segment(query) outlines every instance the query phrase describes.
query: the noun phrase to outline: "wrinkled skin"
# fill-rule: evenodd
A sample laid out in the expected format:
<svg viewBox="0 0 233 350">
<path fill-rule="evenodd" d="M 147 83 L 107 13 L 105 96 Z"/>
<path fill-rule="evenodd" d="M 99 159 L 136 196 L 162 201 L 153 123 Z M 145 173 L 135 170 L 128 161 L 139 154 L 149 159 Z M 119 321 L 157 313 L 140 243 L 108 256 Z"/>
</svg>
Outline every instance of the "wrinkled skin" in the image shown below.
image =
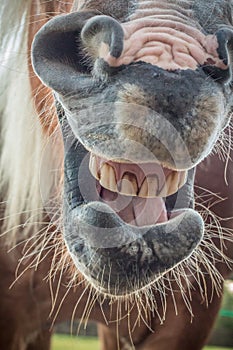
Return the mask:
<svg viewBox="0 0 233 350">
<path fill-rule="evenodd" d="M 229 121 L 232 102 L 230 85 L 231 77 L 231 58 L 229 53 L 233 35 L 227 18 L 214 17 L 212 29 L 205 28 L 203 18 L 199 17 L 201 5 L 184 2 L 184 9 L 173 1 L 161 6 L 157 3 L 138 3 L 135 8 L 129 6 L 130 12 L 114 19 L 103 9 L 95 4 L 84 3 L 79 10 L 65 16 L 58 17 L 48 22 L 36 35 L 33 45 L 32 57 L 34 69 L 44 83 L 54 90 L 65 146 L 64 219 L 64 237 L 75 264 L 79 270 L 95 288 L 110 295 L 124 295 L 140 290 L 189 257 L 203 237 L 203 221 L 196 211 L 191 210 L 190 195 L 194 174 L 189 173 L 186 185 L 179 191 L 182 174 L 193 168 L 209 154 L 221 132 Z M 168 187 L 170 176 L 179 177 L 179 181 L 172 179 L 173 190 L 162 194 L 161 186 Z M 143 188 L 138 168 L 144 173 L 147 189 Z M 90 157 L 90 169 L 83 170 L 88 153 Z M 148 188 L 150 181 L 158 181 L 151 194 Z M 230 9 L 224 1 L 219 10 Z M 130 199 L 130 186 L 137 186 Z M 127 179 L 128 183 L 124 189 L 122 182 Z M 90 172 L 99 181 L 97 185 Z M 154 204 L 156 215 L 152 209 Z"/>
<path fill-rule="evenodd" d="M 152 54 L 141 36 L 140 19 L 146 14 L 131 1 L 118 2 L 83 1 L 74 5 L 72 14 L 52 19 L 36 37 L 33 46 L 33 61 L 34 69 L 45 84 L 55 92 L 56 104 L 65 146 L 64 211 L 65 215 L 63 235 L 76 269 L 99 291 L 116 296 L 133 293 L 152 283 L 156 286 L 163 275 L 187 259 L 198 247 L 203 238 L 203 220 L 193 208 L 194 170 L 197 166 L 195 181 L 199 186 L 218 193 L 227 200 L 212 206 L 214 213 L 224 218 L 232 217 L 232 166 L 231 161 L 227 169 L 228 187 L 224 180 L 224 164 L 215 155 L 207 158 L 220 134 L 229 121 L 232 104 L 231 95 L 231 58 L 229 52 L 231 46 L 232 12 L 231 1 L 183 1 L 180 7 L 175 1 L 155 2 L 159 9 L 173 10 L 185 27 L 185 33 L 196 40 L 193 51 L 189 46 L 182 61 L 176 50 L 172 50 L 165 32 L 162 42 L 166 41 L 168 55 L 158 55 L 166 49 L 155 45 L 159 39 L 152 37 Z M 90 175 L 86 161 L 90 153 L 110 161 L 114 169 L 127 170 L 130 165 L 140 164 L 142 170 L 146 168 L 143 164 L 158 163 L 165 174 L 175 171 L 180 175 L 183 170 L 188 172 L 186 184 L 177 193 L 166 196 L 166 211 L 160 199 L 151 199 L 162 209 L 157 216 L 149 219 L 145 215 L 154 216 L 148 198 L 128 206 L 124 202 L 126 195 L 115 204 L 120 206 L 123 199 L 123 210 L 116 214 L 110 198 L 109 190 L 101 190 L 103 194 L 100 203 L 99 186 Z M 183 301 L 181 293 L 176 296 L 178 316 L 174 313 L 172 293 L 167 293 L 167 310 L 164 324 L 160 325 L 160 319 L 150 310 L 146 321 L 156 333 L 152 334 L 145 325 L 137 326 L 132 335 L 136 349 L 184 350 L 201 349 L 209 333 L 221 301 L 215 293 L 207 313 L 201 288 L 194 277 L 188 276 L 194 287 L 190 296 L 194 317 L 192 325 L 190 321 L 190 314 Z M 108 328 L 100 327 L 100 335 L 103 340 L 103 349 L 117 349 L 116 323 L 114 321 Z M 124 349 L 123 342 L 130 342 L 127 318 L 120 323 L 120 347 Z M 110 313 L 108 302 L 103 305 L 107 320 L 116 319 L 117 312 L 114 306 Z M 142 201 L 145 208 L 139 225 L 129 225 L 133 221 L 139 222 L 138 216 L 131 218 L 132 211 L 137 213 Z M 104 324 L 97 302 L 90 317 Z M 230 272 L 224 263 L 216 263 L 216 267 L 225 278 Z M 207 299 L 211 300 L 211 276 L 205 276 L 208 293 Z M 137 308 L 132 308 L 129 319 L 132 326 L 137 318 Z M 159 295 L 154 291 L 158 312 L 162 313 L 163 308 Z M 222 225 L 232 229 L 232 220 L 222 220 Z M 166 212 L 170 215 L 175 210 L 178 215 L 168 220 Z M 83 309 L 81 304 L 76 316 L 81 318 Z M 139 44 L 136 49 L 130 50 L 136 39 Z M 106 33 L 113 28 L 111 39 Z M 116 22 L 108 21 L 110 16 L 114 16 Z M 172 288 L 177 289 L 176 283 L 171 280 Z M 173 12 L 169 27 L 175 20 Z M 233 248 L 229 243 L 228 255 Z M 206 175 L 211 173 L 211 183 Z M 201 269 L 206 270 L 200 261 Z M 99 17 L 100 13 L 108 17 Z"/>
</svg>

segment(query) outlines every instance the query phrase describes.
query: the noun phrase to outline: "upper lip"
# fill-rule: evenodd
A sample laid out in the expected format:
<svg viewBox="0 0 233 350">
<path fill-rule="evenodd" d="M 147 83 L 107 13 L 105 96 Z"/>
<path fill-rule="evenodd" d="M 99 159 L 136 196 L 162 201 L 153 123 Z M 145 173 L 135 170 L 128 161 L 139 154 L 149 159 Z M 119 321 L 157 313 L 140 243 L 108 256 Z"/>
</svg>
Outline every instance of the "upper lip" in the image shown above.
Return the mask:
<svg viewBox="0 0 233 350">
<path fill-rule="evenodd" d="M 65 183 L 64 218 L 64 237 L 69 250 L 78 269 L 91 281 L 94 286 L 104 292 L 116 295 L 120 295 L 134 292 L 135 288 L 140 289 L 153 282 L 170 269 L 189 257 L 202 238 L 203 232 L 203 221 L 198 213 L 190 209 L 183 209 L 183 198 L 181 201 L 177 217 L 163 223 L 157 224 L 134 226 L 123 221 L 111 207 L 102 201 L 96 191 L 96 181 L 89 172 L 89 152 L 76 140 L 65 150 Z M 88 182 L 91 177 L 92 184 Z"/>
</svg>

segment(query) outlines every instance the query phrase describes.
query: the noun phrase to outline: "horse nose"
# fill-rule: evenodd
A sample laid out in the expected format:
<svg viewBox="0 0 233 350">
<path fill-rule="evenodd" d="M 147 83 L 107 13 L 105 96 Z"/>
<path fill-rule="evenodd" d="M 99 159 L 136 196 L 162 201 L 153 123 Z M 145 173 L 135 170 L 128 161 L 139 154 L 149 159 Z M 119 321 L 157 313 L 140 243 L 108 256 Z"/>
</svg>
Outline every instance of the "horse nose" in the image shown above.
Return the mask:
<svg viewBox="0 0 233 350">
<path fill-rule="evenodd" d="M 124 43 L 124 32 L 120 23 L 110 17 L 102 15 L 97 15 L 97 11 L 84 12 L 80 11 L 66 15 L 57 16 L 42 27 L 35 36 L 32 46 L 32 61 L 34 70 L 44 83 L 58 92 L 67 93 L 79 90 L 79 81 L 76 85 L 76 78 L 78 73 L 95 73 L 98 71 L 101 75 L 105 68 L 97 69 L 97 66 L 105 62 L 101 57 L 105 52 L 111 59 L 116 60 L 122 54 Z M 102 64 L 107 69 L 112 67 Z"/>
<path fill-rule="evenodd" d="M 119 22 L 109 16 L 101 15 L 89 19 L 86 23 L 81 32 L 81 38 L 84 45 L 92 59 L 95 61 L 94 66 L 94 74 L 99 75 L 106 73 L 110 74 L 115 69 L 112 67 L 110 67 L 109 62 L 113 61 L 119 58 L 123 52 L 124 42 L 124 32 L 123 28 Z"/>
<path fill-rule="evenodd" d="M 124 31 L 120 23 L 111 17 L 102 15 L 103 16 L 96 16 L 88 20 L 83 28 L 81 33 L 81 37 L 85 46 L 94 52 L 97 50 L 97 54 L 99 53 L 103 44 L 107 45 L 109 49 L 109 54 L 115 58 L 119 58 L 123 50 Z"/>
</svg>

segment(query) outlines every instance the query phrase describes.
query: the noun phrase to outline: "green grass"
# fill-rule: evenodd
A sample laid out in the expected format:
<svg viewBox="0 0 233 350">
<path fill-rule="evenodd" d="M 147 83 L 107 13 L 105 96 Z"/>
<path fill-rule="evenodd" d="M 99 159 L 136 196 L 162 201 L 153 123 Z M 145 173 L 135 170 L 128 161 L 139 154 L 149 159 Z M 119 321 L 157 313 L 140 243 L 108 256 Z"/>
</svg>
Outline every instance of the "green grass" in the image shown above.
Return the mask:
<svg viewBox="0 0 233 350">
<path fill-rule="evenodd" d="M 220 347 L 208 346 L 203 349 L 205 350 L 233 350 L 233 348 L 226 348 Z"/>
<path fill-rule="evenodd" d="M 73 337 L 65 335 L 59 335 L 55 334 L 53 337 L 52 342 L 52 350 L 99 350 L 100 348 L 99 344 L 98 339 L 89 337 L 80 337 L 82 336 L 77 337 Z M 208 346 L 203 349 L 206 350 L 233 350 L 233 348 L 227 348 Z"/>
<path fill-rule="evenodd" d="M 55 334 L 52 339 L 52 350 L 98 350 L 100 349 L 98 340 L 97 338 L 85 337 L 80 337 L 82 336 L 77 337 L 73 336 L 73 337 L 65 335 L 59 335 Z"/>
</svg>

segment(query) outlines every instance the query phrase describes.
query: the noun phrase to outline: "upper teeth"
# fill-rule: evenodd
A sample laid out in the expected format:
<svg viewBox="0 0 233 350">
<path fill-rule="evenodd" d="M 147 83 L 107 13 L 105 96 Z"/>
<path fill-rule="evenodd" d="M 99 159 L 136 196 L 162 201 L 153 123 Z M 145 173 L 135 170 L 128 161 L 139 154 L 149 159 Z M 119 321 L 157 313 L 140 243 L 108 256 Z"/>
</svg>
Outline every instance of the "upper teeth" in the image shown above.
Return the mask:
<svg viewBox="0 0 233 350">
<path fill-rule="evenodd" d="M 118 192 L 125 195 L 144 197 L 144 198 L 151 197 L 166 197 L 171 195 L 175 193 L 185 184 L 186 180 L 187 172 L 185 171 L 172 171 L 167 175 L 164 183 L 159 185 L 159 180 L 156 174 L 145 176 L 145 177 L 142 183 L 139 188 L 137 177 L 133 173 L 127 172 L 123 175 L 119 181 L 117 181 L 115 171 L 111 165 L 107 163 L 103 163 L 99 166 L 95 155 L 91 154 L 90 159 L 89 167 L 92 174 L 99 182 L 101 186 L 113 192 Z"/>
<path fill-rule="evenodd" d="M 110 166 L 108 164 L 104 164 L 100 170 L 100 177 L 98 178 L 100 183 L 102 187 L 106 188 L 114 192 L 118 192 L 114 169 Z"/>
<path fill-rule="evenodd" d="M 158 178 L 155 176 L 151 175 L 147 177 L 146 177 L 142 184 L 142 185 L 139 191 L 138 196 L 143 197 L 154 197 L 158 196 L 159 188 Z"/>
<path fill-rule="evenodd" d="M 129 195 L 136 196 L 138 191 L 138 187 L 137 180 L 134 174 L 128 173 L 126 173 L 119 182 L 120 182 L 118 185 L 118 190 L 120 193 Z"/>
</svg>

